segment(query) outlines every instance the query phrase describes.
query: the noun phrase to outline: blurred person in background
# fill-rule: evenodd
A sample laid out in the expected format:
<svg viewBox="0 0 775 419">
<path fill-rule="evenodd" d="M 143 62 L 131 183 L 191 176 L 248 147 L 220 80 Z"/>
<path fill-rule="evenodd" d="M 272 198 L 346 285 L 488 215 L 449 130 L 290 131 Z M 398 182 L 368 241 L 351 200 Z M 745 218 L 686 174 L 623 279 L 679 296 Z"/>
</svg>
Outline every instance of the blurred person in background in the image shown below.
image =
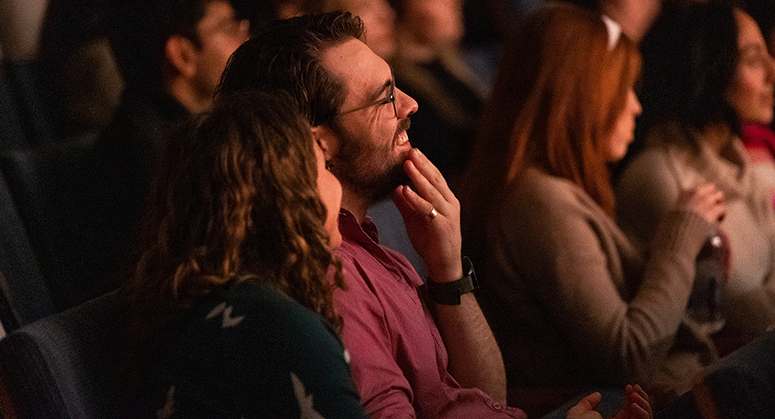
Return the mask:
<svg viewBox="0 0 775 419">
<path fill-rule="evenodd" d="M 230 55 L 248 37 L 249 21 L 239 18 L 230 2 L 223 0 L 120 0 L 115 3 L 108 26 L 110 44 L 125 84 L 120 104 L 108 126 L 101 132 L 84 169 L 91 199 L 92 236 L 85 244 L 86 271 L 95 283 L 95 288 L 103 292 L 115 288 L 118 271 L 125 265 L 146 194 L 168 140 L 168 134 L 192 115 L 208 110 L 211 106 L 213 94 Z"/>
<path fill-rule="evenodd" d="M 102 130 L 111 120 L 113 114 L 118 106 L 123 88 L 123 80 L 115 61 L 107 37 L 107 11 L 111 8 L 110 0 L 49 0 L 41 33 L 39 58 L 50 82 L 56 102 L 55 116 L 57 120 L 57 137 L 67 139 Z"/>
<path fill-rule="evenodd" d="M 773 120 L 775 65 L 759 28 L 749 15 L 723 1 L 682 3 L 665 10 L 641 45 L 644 58 L 643 85 L 642 148 L 625 168 L 617 185 L 618 219 L 631 240 L 644 249 L 654 240 L 656 221 L 675 205 L 681 195 L 704 184 L 713 183 L 724 195 L 729 210 L 717 227 L 730 254 L 718 285 L 720 313 L 724 319 L 723 330 L 713 335 L 721 354 L 729 352 L 762 333 L 775 322 L 775 215 L 771 192 L 773 180 L 760 177 L 752 167 L 740 137 L 745 121 L 768 124 Z"/>
<path fill-rule="evenodd" d="M 571 2 L 598 12 L 607 16 L 616 22 L 621 25 L 623 32 L 632 40 L 637 43 L 644 37 L 653 23 L 660 13 L 664 4 L 674 0 L 566 0 Z"/>
<path fill-rule="evenodd" d="M 29 60 L 37 58 L 40 39 L 40 32 L 43 25 L 47 2 L 43 0 L 0 0 L 0 48 L 3 52 L 0 56 L 5 60 Z"/>
<path fill-rule="evenodd" d="M 474 132 L 488 89 L 464 58 L 461 48 L 461 43 L 465 33 L 463 10 L 463 0 L 393 0 L 392 3 L 397 13 L 396 35 L 398 44 L 394 58 L 391 63 L 398 84 L 417 101 L 423 112 L 413 117 L 412 122 L 414 145 L 425 153 L 453 185 L 467 163 Z"/>
<path fill-rule="evenodd" d="M 387 0 L 318 0 L 310 11 L 321 12 L 329 12 L 338 10 L 347 11 L 361 19 L 364 25 L 364 34 L 363 39 L 367 46 L 377 55 L 388 62 L 392 61 L 397 48 L 396 33 L 396 13 Z"/>
<path fill-rule="evenodd" d="M 759 174 L 759 178 L 770 183 L 768 190 L 775 206 L 775 133 L 773 121 L 759 120 L 744 120 L 741 134 L 741 138 L 750 158 L 750 168 Z M 734 3 L 751 16 L 757 23 L 761 31 L 770 56 L 775 55 L 775 2 L 768 0 L 741 0 Z"/>
</svg>

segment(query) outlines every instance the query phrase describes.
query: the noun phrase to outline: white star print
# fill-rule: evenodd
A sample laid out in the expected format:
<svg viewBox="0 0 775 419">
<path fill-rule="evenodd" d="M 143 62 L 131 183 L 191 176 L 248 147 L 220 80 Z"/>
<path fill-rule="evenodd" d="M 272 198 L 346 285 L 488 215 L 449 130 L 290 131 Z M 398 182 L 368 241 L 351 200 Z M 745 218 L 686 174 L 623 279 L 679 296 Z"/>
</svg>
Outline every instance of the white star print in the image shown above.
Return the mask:
<svg viewBox="0 0 775 419">
<path fill-rule="evenodd" d="M 298 401 L 300 410 L 300 419 L 325 419 L 314 409 L 313 402 L 313 395 L 307 395 L 304 385 L 300 379 L 292 372 L 290 374 L 294 389 L 294 392 Z"/>
<path fill-rule="evenodd" d="M 231 317 L 232 309 L 231 305 L 227 307 L 225 301 L 215 307 L 206 317 L 206 321 L 210 319 L 217 316 L 222 313 L 223 314 L 222 321 L 222 328 L 228 328 L 236 326 L 244 319 L 245 316 Z"/>
</svg>

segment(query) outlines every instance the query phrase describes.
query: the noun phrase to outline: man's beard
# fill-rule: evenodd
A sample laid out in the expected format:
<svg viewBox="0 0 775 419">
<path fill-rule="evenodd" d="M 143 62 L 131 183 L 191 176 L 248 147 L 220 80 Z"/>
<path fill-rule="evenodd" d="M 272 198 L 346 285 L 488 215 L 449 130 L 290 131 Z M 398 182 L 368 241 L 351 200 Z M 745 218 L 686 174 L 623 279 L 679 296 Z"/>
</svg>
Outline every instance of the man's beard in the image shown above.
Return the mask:
<svg viewBox="0 0 775 419">
<path fill-rule="evenodd" d="M 392 166 L 382 173 L 372 173 L 371 179 L 364 179 L 360 186 L 363 194 L 368 196 L 371 202 L 377 202 L 394 191 L 400 185 L 405 185 L 410 183 L 409 176 L 405 173 L 402 160 L 396 164 Z"/>
<path fill-rule="evenodd" d="M 349 135 L 342 130 L 338 129 L 341 140 L 339 153 L 332 162 L 332 171 L 341 182 L 351 185 L 357 194 L 367 197 L 371 202 L 375 202 L 385 197 L 399 186 L 409 184 L 409 179 L 403 168 L 404 158 L 394 155 L 394 149 L 398 135 L 409 128 L 410 120 L 406 118 L 400 122 L 392 142 L 386 147 L 365 145 L 362 141 Z"/>
</svg>

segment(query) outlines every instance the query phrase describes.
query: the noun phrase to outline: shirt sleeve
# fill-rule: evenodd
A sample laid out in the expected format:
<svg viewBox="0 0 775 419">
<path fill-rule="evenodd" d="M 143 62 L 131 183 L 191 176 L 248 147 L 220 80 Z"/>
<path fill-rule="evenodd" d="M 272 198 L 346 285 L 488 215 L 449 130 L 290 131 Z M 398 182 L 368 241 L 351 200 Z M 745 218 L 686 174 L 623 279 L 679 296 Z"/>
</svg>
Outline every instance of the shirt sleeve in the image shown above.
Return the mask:
<svg viewBox="0 0 775 419">
<path fill-rule="evenodd" d="M 415 418 L 415 412 L 412 402 L 414 396 L 410 385 L 396 361 L 390 340 L 390 332 L 386 322 L 383 308 L 374 295 L 361 289 L 350 281 L 348 291 L 336 289 L 335 298 L 337 308 L 344 319 L 342 338 L 352 360 L 352 377 L 361 398 L 361 402 L 369 417 L 373 419 L 388 418 Z"/>
</svg>

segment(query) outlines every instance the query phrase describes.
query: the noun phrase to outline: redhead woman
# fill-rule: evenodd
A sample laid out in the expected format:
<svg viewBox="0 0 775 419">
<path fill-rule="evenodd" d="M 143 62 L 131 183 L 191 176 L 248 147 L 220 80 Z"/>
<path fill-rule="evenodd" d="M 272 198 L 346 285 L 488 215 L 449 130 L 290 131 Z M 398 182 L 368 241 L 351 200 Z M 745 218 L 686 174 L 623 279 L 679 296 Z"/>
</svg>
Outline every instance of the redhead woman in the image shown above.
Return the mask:
<svg viewBox="0 0 775 419">
<path fill-rule="evenodd" d="M 260 92 L 218 99 L 212 111 L 194 121 L 184 133 L 174 138 L 150 199 L 133 278 L 124 291 L 130 303 L 128 335 L 141 401 L 132 417 L 174 418 L 182 417 L 305 418 L 365 418 L 351 381 L 347 356 L 336 332 L 341 324 L 332 304 L 333 286 L 343 287 L 341 265 L 331 251 L 341 242 L 337 223 L 342 187 L 325 166 L 322 151 L 314 144 L 307 124 L 284 99 Z"/>
<path fill-rule="evenodd" d="M 685 194 L 656 226 L 658 239 L 646 255 L 636 249 L 614 221 L 614 196 L 607 165 L 622 158 L 633 138 L 634 125 L 641 108 L 633 87 L 639 72 L 640 58 L 636 45 L 625 37 L 613 21 L 569 4 L 551 3 L 526 18 L 511 39 L 500 66 L 463 189 L 464 239 L 477 261 L 481 284 L 480 301 L 501 348 L 508 373 L 510 403 L 521 406 L 536 405 L 539 412 L 558 404 L 561 395 L 571 395 L 591 386 L 614 386 L 637 381 L 647 389 L 665 388 L 680 392 L 689 388 L 693 376 L 716 358 L 714 350 L 706 336 L 699 336 L 682 326 L 683 313 L 693 285 L 695 257 L 725 208 L 720 192 L 712 185 L 704 185 Z"/>
<path fill-rule="evenodd" d="M 655 221 L 667 212 L 685 191 L 712 182 L 724 195 L 729 210 L 718 228 L 726 235 L 731 254 L 727 281 L 722 283 L 720 303 L 725 326 L 714 338 L 722 353 L 737 347 L 763 332 L 775 322 L 775 215 L 769 190 L 772 180 L 763 178 L 753 169 L 739 136 L 742 123 L 752 121 L 769 124 L 773 117 L 773 86 L 775 82 L 775 68 L 762 35 L 753 19 L 742 11 L 720 2 L 691 2 L 666 11 L 643 42 L 644 66 L 643 84 L 644 98 L 643 129 L 644 137 L 643 148 L 625 169 L 617 187 L 619 221 L 633 241 L 643 246 L 654 241 Z"/>
</svg>

